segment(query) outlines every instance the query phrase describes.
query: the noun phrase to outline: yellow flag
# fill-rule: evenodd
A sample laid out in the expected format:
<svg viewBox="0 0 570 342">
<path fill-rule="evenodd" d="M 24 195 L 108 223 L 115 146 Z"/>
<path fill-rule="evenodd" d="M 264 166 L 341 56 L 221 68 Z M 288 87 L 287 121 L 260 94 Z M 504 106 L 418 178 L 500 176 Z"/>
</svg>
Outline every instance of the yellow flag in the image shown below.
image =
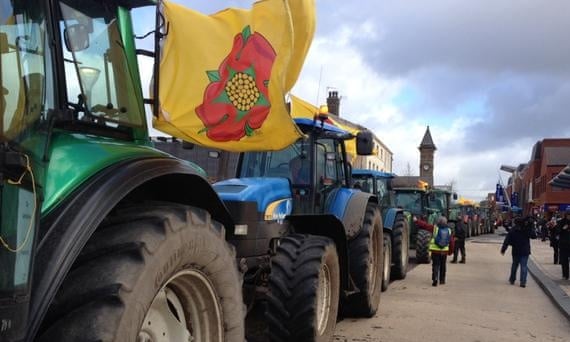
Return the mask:
<svg viewBox="0 0 570 342">
<path fill-rule="evenodd" d="M 318 112 L 318 108 L 310 103 L 298 97 L 291 94 L 290 96 L 291 102 L 291 114 L 293 118 L 302 118 L 313 119 Z"/>
<path fill-rule="evenodd" d="M 345 141 L 345 145 L 347 153 L 352 159 L 356 158 L 357 154 L 356 149 L 356 140 L 354 137 L 353 139 L 347 140 Z M 341 123 L 333 119 L 332 120 L 336 126 L 342 129 L 351 133 L 356 136 L 359 131 L 359 130 L 348 126 Z M 376 153 L 377 155 L 377 150 Z"/>
<path fill-rule="evenodd" d="M 297 97 L 293 95 L 290 95 L 291 99 L 291 113 L 294 118 L 304 118 L 313 119 L 314 115 L 318 113 L 318 108 L 308 102 Z M 339 120 L 334 120 L 336 119 L 332 116 L 330 114 L 326 122 L 337 127 L 355 135 L 359 132 L 359 130 L 349 126 L 341 123 Z M 351 159 L 353 159 L 357 156 L 356 149 L 356 139 L 345 140 L 345 146 L 348 154 Z"/>
<path fill-rule="evenodd" d="M 176 137 L 202 145 L 232 151 L 267 150 L 279 150 L 289 145 L 302 135 L 292 120 L 286 107 L 285 96 L 297 79 L 314 33 L 314 0 L 264 0 L 254 3 L 251 10 L 227 9 L 212 15 L 206 15 L 165 0 L 163 11 L 168 27 L 168 32 L 163 45 L 160 64 L 159 117 L 152 122 L 155 128 Z"/>
</svg>

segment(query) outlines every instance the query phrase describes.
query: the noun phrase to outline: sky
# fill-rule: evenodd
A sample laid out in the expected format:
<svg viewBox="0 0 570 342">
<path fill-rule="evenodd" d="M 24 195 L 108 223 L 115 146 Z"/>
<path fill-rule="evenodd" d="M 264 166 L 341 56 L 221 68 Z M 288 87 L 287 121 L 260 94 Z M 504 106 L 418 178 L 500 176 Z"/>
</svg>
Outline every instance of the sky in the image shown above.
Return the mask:
<svg viewBox="0 0 570 342">
<path fill-rule="evenodd" d="M 528 162 L 533 145 L 544 138 L 570 138 L 570 0 L 483 0 L 473 1 L 439 0 L 414 1 L 410 0 L 361 0 L 357 1 L 317 0 L 317 30 L 301 74 L 291 93 L 315 104 L 325 104 L 328 90 L 337 90 L 341 97 L 340 116 L 371 129 L 393 153 L 393 172 L 402 176 L 410 166 L 414 175 L 419 175 L 419 145 L 428 124 L 437 149 L 434 164 L 435 183 L 441 185 L 453 183 L 458 195 L 471 199 L 481 200 L 489 192 L 493 192 L 500 177 L 504 183 L 509 175 L 499 170 L 501 164 L 515 165 Z M 206 13 L 212 13 L 226 7 L 250 8 L 252 0 L 227 1 L 180 0 L 176 2 Z M 148 31 L 151 15 L 141 10 L 141 15 L 135 16 L 135 28 L 139 34 Z"/>
</svg>

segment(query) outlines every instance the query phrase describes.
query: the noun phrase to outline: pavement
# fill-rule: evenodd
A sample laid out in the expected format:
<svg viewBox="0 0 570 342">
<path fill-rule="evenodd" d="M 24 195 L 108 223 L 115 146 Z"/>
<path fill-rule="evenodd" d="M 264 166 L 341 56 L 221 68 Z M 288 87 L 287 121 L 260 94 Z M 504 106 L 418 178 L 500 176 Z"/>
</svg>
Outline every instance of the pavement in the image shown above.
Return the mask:
<svg viewBox="0 0 570 342">
<path fill-rule="evenodd" d="M 562 278 L 562 270 L 560 264 L 553 264 L 553 250 L 550 246 L 548 240 L 542 242 L 540 238 L 535 240 L 531 240 L 531 254 L 528 265 L 529 271 L 539 286 L 543 289 L 546 294 L 560 310 L 565 317 L 570 320 L 570 281 Z"/>
</svg>

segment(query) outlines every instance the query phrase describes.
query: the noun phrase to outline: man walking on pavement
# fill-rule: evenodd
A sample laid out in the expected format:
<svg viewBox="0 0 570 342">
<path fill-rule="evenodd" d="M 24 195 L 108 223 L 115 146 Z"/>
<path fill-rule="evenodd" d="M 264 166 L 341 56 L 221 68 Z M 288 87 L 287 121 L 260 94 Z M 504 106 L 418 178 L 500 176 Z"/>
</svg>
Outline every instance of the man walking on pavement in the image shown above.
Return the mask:
<svg viewBox="0 0 570 342">
<path fill-rule="evenodd" d="M 553 215 L 549 222 L 547 223 L 547 227 L 549 231 L 550 243 L 550 245 L 553 249 L 553 263 L 555 264 L 559 264 L 559 236 L 557 232 L 556 231 L 557 221 L 555 216 Z"/>
<path fill-rule="evenodd" d="M 564 217 L 557 223 L 556 229 L 556 233 L 559 237 L 558 245 L 559 247 L 559 253 L 560 263 L 562 267 L 562 274 L 564 279 L 569 280 L 569 269 L 570 247 L 570 208 L 565 211 Z"/>
<path fill-rule="evenodd" d="M 453 251 L 453 258 L 451 263 L 457 263 L 458 255 L 460 251 L 461 257 L 460 263 L 466 263 L 465 248 L 466 231 L 467 221 L 467 215 L 462 219 L 464 220 L 459 220 L 456 225 L 454 236 L 455 236 L 455 245 Z"/>
<path fill-rule="evenodd" d="M 536 232 L 529 225 L 525 224 L 525 220 L 521 217 L 516 217 L 514 220 L 514 225 L 506 236 L 501 249 L 501 254 L 504 255 L 509 245 L 512 247 L 512 262 L 509 283 L 514 284 L 515 283 L 517 270 L 520 264 L 520 287 L 526 287 L 526 283 L 528 271 L 527 264 L 530 253 L 531 255 L 530 239 L 536 239 Z"/>
</svg>

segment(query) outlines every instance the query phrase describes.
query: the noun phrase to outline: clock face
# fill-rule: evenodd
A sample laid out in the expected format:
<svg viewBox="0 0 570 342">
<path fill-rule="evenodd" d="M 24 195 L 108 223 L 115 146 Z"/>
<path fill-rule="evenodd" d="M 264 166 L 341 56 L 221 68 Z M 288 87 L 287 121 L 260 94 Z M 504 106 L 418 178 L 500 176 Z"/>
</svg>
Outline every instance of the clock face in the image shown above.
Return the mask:
<svg viewBox="0 0 570 342">
<path fill-rule="evenodd" d="M 430 169 L 430 165 L 428 164 L 423 164 L 423 168 L 426 172 L 427 171 Z"/>
</svg>

